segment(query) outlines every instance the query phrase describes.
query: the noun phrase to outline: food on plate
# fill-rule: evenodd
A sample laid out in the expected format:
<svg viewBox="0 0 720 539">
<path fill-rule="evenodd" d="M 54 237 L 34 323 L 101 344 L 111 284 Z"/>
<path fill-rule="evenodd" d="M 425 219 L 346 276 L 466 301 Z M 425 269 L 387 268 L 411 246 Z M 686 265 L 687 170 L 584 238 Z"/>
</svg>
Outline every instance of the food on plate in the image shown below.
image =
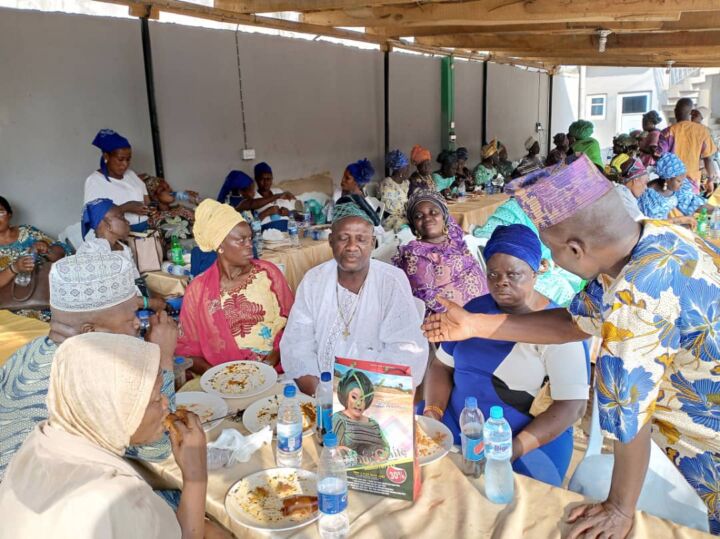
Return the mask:
<svg viewBox="0 0 720 539">
<path fill-rule="evenodd" d="M 296 514 L 304 517 L 308 517 L 318 510 L 318 496 L 302 495 L 297 495 L 286 498 L 282 500 L 283 505 L 282 510 L 283 515 L 287 517 Z"/>
<path fill-rule="evenodd" d="M 177 404 L 177 410 L 182 410 L 191 412 L 195 414 L 199 417 L 201 423 L 205 423 L 209 421 L 213 418 L 215 412 L 213 408 L 206 405 L 201 404 L 197 403 L 191 403 L 187 404 Z"/>
<path fill-rule="evenodd" d="M 306 402 L 301 403 L 300 405 L 303 416 L 303 429 L 304 431 L 314 427 L 316 424 L 316 410 L 314 402 Z"/>
<path fill-rule="evenodd" d="M 420 423 L 416 422 L 416 426 L 415 437 L 418 454 L 419 457 L 428 457 L 442 450 L 442 447 L 447 437 L 447 434 L 439 432 L 432 436 L 428 436 L 423 430 Z"/>
<path fill-rule="evenodd" d="M 240 509 L 259 523 L 268 524 L 284 523 L 289 524 L 297 523 L 312 517 L 317 510 L 317 495 L 314 477 L 300 476 L 297 472 L 279 471 L 275 472 L 269 471 L 267 476 L 260 478 L 246 478 L 235 485 L 229 494 Z"/>
<path fill-rule="evenodd" d="M 265 378 L 261 371 L 261 367 L 254 362 L 249 361 L 239 363 L 235 363 L 228 365 L 214 373 L 210 379 L 209 383 L 213 389 L 221 393 L 228 394 L 239 394 L 246 393 L 265 383 Z"/>
</svg>

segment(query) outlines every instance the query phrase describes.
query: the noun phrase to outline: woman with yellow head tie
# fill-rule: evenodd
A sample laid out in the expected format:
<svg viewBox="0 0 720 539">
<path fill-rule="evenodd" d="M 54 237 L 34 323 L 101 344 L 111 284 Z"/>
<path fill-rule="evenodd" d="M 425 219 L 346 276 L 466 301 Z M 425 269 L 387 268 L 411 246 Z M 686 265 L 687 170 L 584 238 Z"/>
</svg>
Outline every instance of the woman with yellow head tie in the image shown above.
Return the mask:
<svg viewBox="0 0 720 539">
<path fill-rule="evenodd" d="M 207 198 L 197 207 L 194 234 L 199 248 L 205 252 L 216 251 L 217 259 L 213 265 L 193 280 L 187 289 L 180 317 L 179 335 L 176 354 L 193 358 L 193 371 L 200 374 L 216 364 L 238 360 L 258 360 L 280 369 L 279 343 L 294 299 L 293 295 L 281 271 L 272 263 L 252 258 L 252 231 L 241 215 L 230 206 Z"/>
</svg>

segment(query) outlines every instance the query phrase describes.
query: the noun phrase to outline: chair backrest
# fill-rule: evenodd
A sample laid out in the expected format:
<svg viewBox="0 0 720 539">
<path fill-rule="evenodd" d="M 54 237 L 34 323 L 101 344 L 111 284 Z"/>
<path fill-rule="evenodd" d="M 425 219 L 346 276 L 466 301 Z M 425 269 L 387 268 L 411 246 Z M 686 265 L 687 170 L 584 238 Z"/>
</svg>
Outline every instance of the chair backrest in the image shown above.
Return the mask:
<svg viewBox="0 0 720 539">
<path fill-rule="evenodd" d="M 479 238 L 469 234 L 468 234 L 463 237 L 465 243 L 473 257 L 477 260 L 481 267 L 484 273 L 486 270 L 486 264 L 484 258 L 482 254 L 482 250 L 487 242 L 487 238 Z"/>
<path fill-rule="evenodd" d="M 68 226 L 59 234 L 58 239 L 63 242 L 69 243 L 76 251 L 83 242 L 81 223 L 77 222 Z"/>
</svg>

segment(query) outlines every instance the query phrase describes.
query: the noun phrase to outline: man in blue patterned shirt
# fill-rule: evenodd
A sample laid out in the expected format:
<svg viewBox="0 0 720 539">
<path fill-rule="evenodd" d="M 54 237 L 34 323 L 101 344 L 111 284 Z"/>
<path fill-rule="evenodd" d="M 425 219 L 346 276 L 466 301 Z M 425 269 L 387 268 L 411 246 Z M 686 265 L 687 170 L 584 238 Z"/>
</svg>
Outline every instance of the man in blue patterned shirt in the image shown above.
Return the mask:
<svg viewBox="0 0 720 539">
<path fill-rule="evenodd" d="M 50 274 L 50 298 L 52 317 L 49 335 L 35 339 L 15 352 L 0 370 L 0 482 L 11 458 L 37 424 L 48 418 L 46 399 L 53 356 L 57 347 L 67 338 L 85 332 L 103 332 L 138 336 L 139 322 L 135 315 L 137 302 L 132 268 L 126 260 L 115 253 L 77 255 L 64 258 L 54 264 Z M 168 398 L 171 409 L 174 409 L 174 389 L 173 358 L 177 333 L 176 325 L 164 312 L 153 318 L 147 340 L 160 346 L 163 375 L 162 393 Z M 129 447 L 126 456 L 148 461 L 163 461 L 171 455 L 170 439 L 165 435 L 161 440 L 150 445 Z"/>
</svg>

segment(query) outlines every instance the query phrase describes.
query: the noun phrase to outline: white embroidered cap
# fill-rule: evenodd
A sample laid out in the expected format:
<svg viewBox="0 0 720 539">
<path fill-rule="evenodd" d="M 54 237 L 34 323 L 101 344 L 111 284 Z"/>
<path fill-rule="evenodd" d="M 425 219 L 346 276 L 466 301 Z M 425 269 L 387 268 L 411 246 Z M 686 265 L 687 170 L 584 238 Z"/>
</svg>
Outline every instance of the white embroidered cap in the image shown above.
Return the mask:
<svg viewBox="0 0 720 539">
<path fill-rule="evenodd" d="M 88 253 L 65 257 L 54 263 L 51 269 L 49 278 L 50 290 L 50 304 L 52 308 L 68 312 L 86 312 L 104 309 L 117 305 L 137 295 L 137 290 L 135 286 L 133 268 L 128 260 L 116 253 Z"/>
</svg>

